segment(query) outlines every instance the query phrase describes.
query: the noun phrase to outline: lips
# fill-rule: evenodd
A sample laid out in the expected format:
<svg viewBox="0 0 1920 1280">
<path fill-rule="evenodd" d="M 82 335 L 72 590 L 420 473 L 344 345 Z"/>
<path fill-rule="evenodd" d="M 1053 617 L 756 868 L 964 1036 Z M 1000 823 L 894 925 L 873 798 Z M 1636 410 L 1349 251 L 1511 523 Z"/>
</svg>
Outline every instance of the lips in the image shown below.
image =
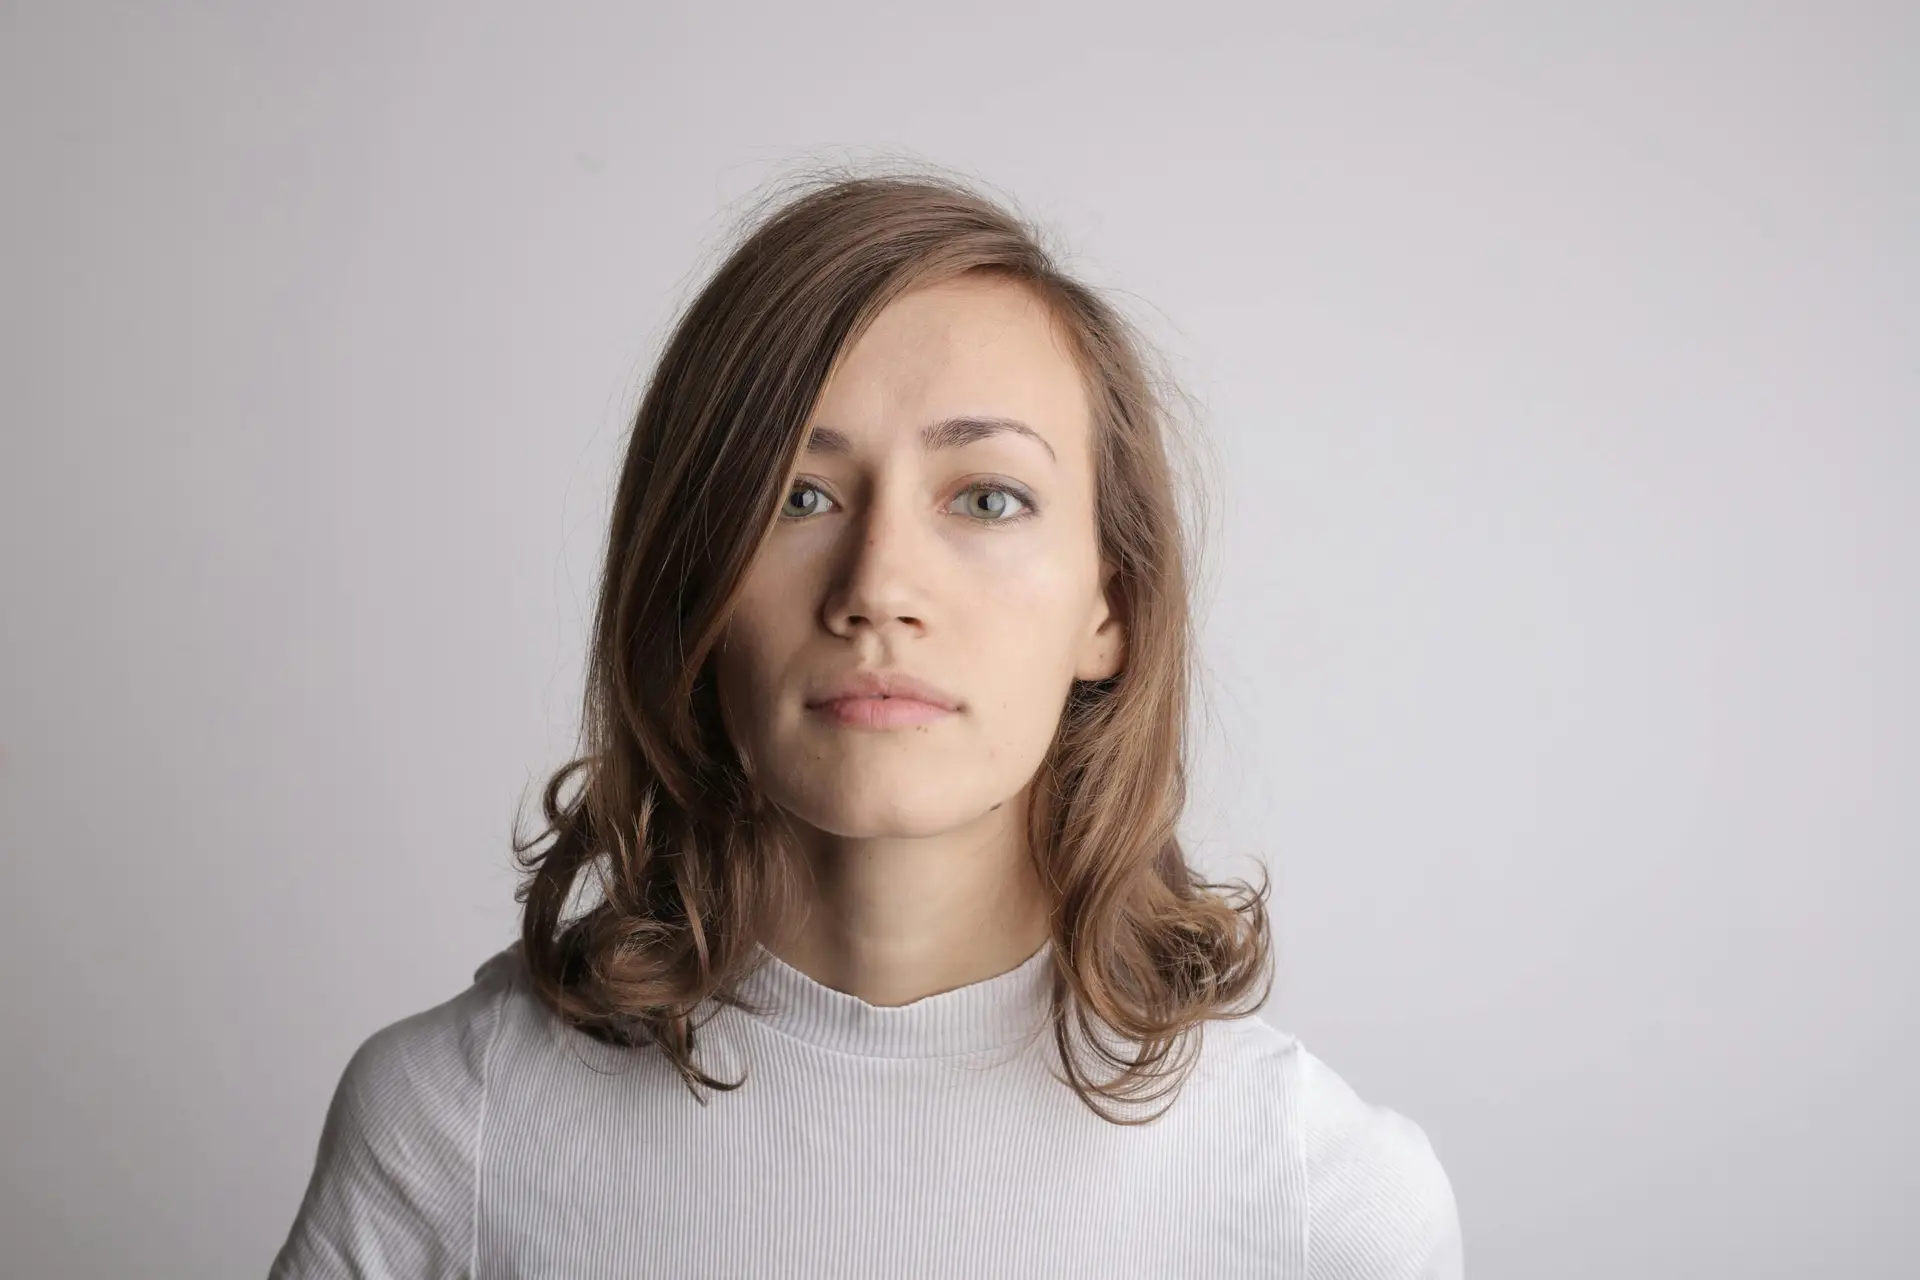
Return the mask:
<svg viewBox="0 0 1920 1280">
<path fill-rule="evenodd" d="M 959 700 L 938 686 L 903 672 L 894 671 L 868 670 L 853 672 L 834 680 L 807 699 L 808 708 L 818 708 L 845 699 L 891 699 L 916 701 L 951 711 L 959 709 Z"/>
</svg>

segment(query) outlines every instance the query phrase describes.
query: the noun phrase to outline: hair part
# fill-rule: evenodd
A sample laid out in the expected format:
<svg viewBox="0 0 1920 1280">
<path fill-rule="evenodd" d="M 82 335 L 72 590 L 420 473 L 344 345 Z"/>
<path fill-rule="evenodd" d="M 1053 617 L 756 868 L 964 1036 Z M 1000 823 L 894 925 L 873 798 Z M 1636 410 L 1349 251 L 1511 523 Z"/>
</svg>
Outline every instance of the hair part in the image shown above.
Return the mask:
<svg viewBox="0 0 1920 1280">
<path fill-rule="evenodd" d="M 792 819 L 755 788 L 722 725 L 710 661 L 752 559 L 772 528 L 816 402 L 840 358 L 886 305 L 908 291 L 974 272 L 1015 280 L 1048 305 L 1086 380 L 1093 420 L 1095 511 L 1101 559 L 1113 569 L 1109 596 L 1127 631 L 1123 670 L 1105 681 L 1075 681 L 1031 790 L 1028 847 L 1054 899 L 1052 1029 L 1069 1085 L 1104 1119 L 1135 1124 L 1097 1101 L 1133 1104 L 1178 1092 L 1209 1021 L 1247 1017 L 1265 1003 L 1272 986 L 1266 884 L 1204 882 L 1189 866 L 1175 829 L 1187 797 L 1186 728 L 1195 664 L 1191 599 L 1193 562 L 1170 458 L 1172 380 L 1148 375 L 1151 347 L 1113 305 L 1059 268 L 1041 230 L 960 179 L 926 170 L 904 174 L 805 174 L 771 193 L 741 239 L 676 321 L 637 408 L 617 486 L 587 661 L 580 753 L 549 778 L 541 799 L 546 828 L 529 840 L 514 834 L 523 953 L 537 997 L 569 1025 L 606 1044 L 659 1046 L 689 1088 L 736 1089 L 695 1064 L 695 1013 L 705 1001 L 753 1010 L 735 991 L 770 920 L 789 918 L 802 896 Z M 1095 1080 L 1073 1046 L 1077 1038 L 1118 1073 Z M 569 916 L 575 895 L 597 885 L 599 902 Z"/>
</svg>

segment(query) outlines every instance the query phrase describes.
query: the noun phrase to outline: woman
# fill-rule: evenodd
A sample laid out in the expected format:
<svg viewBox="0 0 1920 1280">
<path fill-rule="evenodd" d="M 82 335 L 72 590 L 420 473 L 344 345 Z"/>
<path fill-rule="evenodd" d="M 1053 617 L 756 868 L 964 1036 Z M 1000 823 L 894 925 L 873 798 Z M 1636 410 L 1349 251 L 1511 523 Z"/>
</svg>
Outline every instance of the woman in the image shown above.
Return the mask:
<svg viewBox="0 0 1920 1280">
<path fill-rule="evenodd" d="M 893 176 L 813 182 L 758 222 L 680 319 L 639 408 L 618 488 L 590 658 L 583 750 L 544 790 L 545 832 L 521 843 L 523 936 L 480 967 L 468 991 L 370 1036 L 347 1065 L 329 1110 L 312 1179 L 272 1276 L 1458 1277 L 1463 1263 L 1450 1183 L 1417 1125 L 1361 1099 L 1295 1039 L 1252 1017 L 1271 989 L 1265 891 L 1199 881 L 1177 843 L 1191 647 L 1187 563 L 1159 401 L 1137 337 L 1104 300 L 1057 269 L 1029 227 L 988 199 L 944 177 Z"/>
</svg>

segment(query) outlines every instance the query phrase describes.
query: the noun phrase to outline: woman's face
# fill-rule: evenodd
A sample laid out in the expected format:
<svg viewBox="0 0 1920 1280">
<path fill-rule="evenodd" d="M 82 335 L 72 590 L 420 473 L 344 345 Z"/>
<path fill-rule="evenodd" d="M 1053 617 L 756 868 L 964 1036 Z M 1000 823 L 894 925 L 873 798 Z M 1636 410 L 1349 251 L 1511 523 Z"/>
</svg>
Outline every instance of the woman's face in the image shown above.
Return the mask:
<svg viewBox="0 0 1920 1280">
<path fill-rule="evenodd" d="M 763 793 L 818 831 L 850 838 L 936 835 L 964 828 L 1024 790 L 1046 754 L 1072 681 L 1112 676 L 1125 656 L 1122 628 L 1108 611 L 1095 525 L 1090 408 L 1080 373 L 1042 302 L 1017 284 L 975 275 L 916 290 L 891 303 L 851 348 L 822 393 L 775 528 L 753 565 L 714 662 L 727 731 Z M 869 703 L 809 706 L 857 672 L 904 673 L 950 694 L 951 710 Z M 1011 420 L 1032 430 L 991 429 L 965 420 Z M 905 710 L 910 722 L 889 724 L 886 716 Z"/>
</svg>

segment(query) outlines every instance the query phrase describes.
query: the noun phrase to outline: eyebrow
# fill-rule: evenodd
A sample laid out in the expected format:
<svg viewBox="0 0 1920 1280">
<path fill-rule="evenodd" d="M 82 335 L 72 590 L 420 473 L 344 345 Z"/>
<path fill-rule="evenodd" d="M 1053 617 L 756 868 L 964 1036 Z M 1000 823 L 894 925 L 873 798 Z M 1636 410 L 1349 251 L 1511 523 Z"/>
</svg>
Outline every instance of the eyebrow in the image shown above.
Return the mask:
<svg viewBox="0 0 1920 1280">
<path fill-rule="evenodd" d="M 920 436 L 923 448 L 930 450 L 959 447 L 998 435 L 1010 433 L 1025 436 L 1039 443 L 1056 462 L 1057 457 L 1052 447 L 1039 432 L 1027 424 L 1016 419 L 986 416 L 959 415 L 939 420 L 922 427 Z M 846 455 L 853 451 L 852 439 L 846 433 L 828 426 L 814 426 L 810 432 L 805 447 L 807 454 Z"/>
</svg>

